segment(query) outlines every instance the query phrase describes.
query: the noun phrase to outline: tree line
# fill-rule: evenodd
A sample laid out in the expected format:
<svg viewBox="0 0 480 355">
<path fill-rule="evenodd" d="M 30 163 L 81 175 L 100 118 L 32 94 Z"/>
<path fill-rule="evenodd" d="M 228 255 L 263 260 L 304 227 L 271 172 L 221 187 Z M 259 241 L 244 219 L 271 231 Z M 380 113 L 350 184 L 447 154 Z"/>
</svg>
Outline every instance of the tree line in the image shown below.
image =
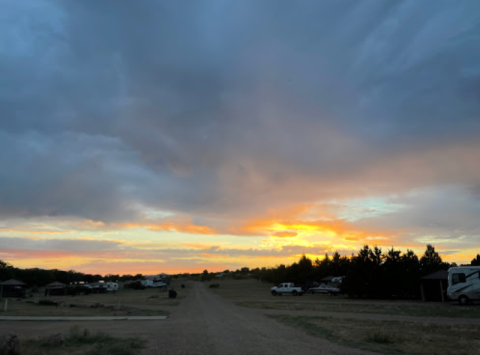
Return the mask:
<svg viewBox="0 0 480 355">
<path fill-rule="evenodd" d="M 132 275 L 128 274 L 124 275 L 110 274 L 103 276 L 99 274 L 88 274 L 74 271 L 74 270 L 65 271 L 56 269 L 46 270 L 48 269 L 33 268 L 23 269 L 15 267 L 7 262 L 0 260 L 0 281 L 5 281 L 9 279 L 16 279 L 25 283 L 30 287 L 35 286 L 42 287 L 55 281 L 63 283 L 67 285 L 83 282 L 84 283 L 93 283 L 101 280 L 108 281 L 124 281 L 134 279 L 144 279 L 144 275 L 140 274 Z"/>
<path fill-rule="evenodd" d="M 432 245 L 427 245 L 424 254 L 419 258 L 411 249 L 404 253 L 393 248 L 383 252 L 381 248 L 366 245 L 350 257 L 342 256 L 336 252 L 331 256 L 327 254 L 321 259 L 312 260 L 304 255 L 296 262 L 288 266 L 282 264 L 273 268 L 257 268 L 249 271 L 258 280 L 271 283 L 292 282 L 303 284 L 314 281 L 319 281 L 329 276 L 344 276 L 341 286 L 344 293 L 354 297 L 385 298 L 395 297 L 407 299 L 420 297 L 420 281 L 422 277 L 440 270 L 445 270 L 457 264 L 444 262 L 441 257 Z M 480 254 L 471 261 L 471 265 L 480 265 Z"/>
<path fill-rule="evenodd" d="M 246 267 L 231 272 L 227 270 L 223 272 L 234 278 L 239 278 L 253 277 L 260 281 L 271 283 L 292 282 L 303 284 L 314 281 L 319 281 L 328 276 L 344 276 L 341 287 L 346 294 L 355 297 L 387 298 L 392 296 L 400 298 L 419 298 L 421 277 L 440 270 L 445 270 L 457 264 L 444 262 L 439 254 L 432 245 L 427 245 L 424 254 L 419 258 L 411 249 L 404 253 L 393 248 L 383 252 L 381 248 L 365 245 L 357 253 L 350 256 L 341 256 L 337 251 L 332 255 L 326 254 L 324 258 L 312 260 L 304 255 L 298 261 L 290 265 L 281 264 L 273 268 L 260 268 L 250 269 Z M 81 282 L 90 283 L 102 280 L 109 281 L 124 281 L 134 279 L 144 279 L 143 274 L 129 275 L 108 274 L 104 276 L 97 274 L 86 274 L 72 270 L 66 271 L 55 269 L 49 270 L 36 268 L 20 269 L 0 259 L 0 282 L 13 278 L 22 281 L 28 285 L 41 287 L 56 281 L 66 284 L 73 284 Z M 212 279 L 216 275 L 205 270 L 200 276 L 202 280 Z M 480 266 L 480 253 L 471 261 L 471 265 Z"/>
</svg>

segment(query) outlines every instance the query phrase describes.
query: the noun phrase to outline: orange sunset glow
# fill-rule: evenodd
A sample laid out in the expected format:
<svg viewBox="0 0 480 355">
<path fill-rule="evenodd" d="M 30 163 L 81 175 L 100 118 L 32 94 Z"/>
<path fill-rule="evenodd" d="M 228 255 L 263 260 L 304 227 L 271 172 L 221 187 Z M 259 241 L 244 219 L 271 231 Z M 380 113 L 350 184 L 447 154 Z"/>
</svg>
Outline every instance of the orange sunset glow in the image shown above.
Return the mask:
<svg viewBox="0 0 480 355">
<path fill-rule="evenodd" d="M 195 12 L 173 2 L 162 8 L 145 1 L 131 7 L 119 4 L 102 18 L 95 2 L 75 5 L 55 1 L 33 2 L 14 1 L 5 6 L 0 23 L 0 146 L 0 259 L 20 268 L 48 268 L 100 274 L 170 274 L 269 267 L 295 262 L 303 254 L 314 260 L 336 253 L 349 257 L 365 245 L 423 253 L 427 244 L 432 244 L 446 262 L 467 263 L 480 252 L 480 98 L 480 58 L 478 9 L 474 5 L 454 6 L 446 3 L 426 9 L 420 2 L 398 7 L 361 1 L 345 9 L 340 5 L 321 3 L 293 9 L 284 4 L 271 7 L 251 2 L 195 4 Z"/>
</svg>

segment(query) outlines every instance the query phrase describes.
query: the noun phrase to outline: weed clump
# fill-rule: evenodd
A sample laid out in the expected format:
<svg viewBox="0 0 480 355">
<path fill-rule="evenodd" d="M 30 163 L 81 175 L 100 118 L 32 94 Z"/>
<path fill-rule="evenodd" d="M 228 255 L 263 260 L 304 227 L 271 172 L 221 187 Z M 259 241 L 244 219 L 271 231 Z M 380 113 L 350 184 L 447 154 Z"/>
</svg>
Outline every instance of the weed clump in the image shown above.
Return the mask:
<svg viewBox="0 0 480 355">
<path fill-rule="evenodd" d="M 66 334 L 56 334 L 45 337 L 25 340 L 25 344 L 28 351 L 25 353 L 43 353 L 46 349 L 49 354 L 56 355 L 65 354 L 79 349 L 83 349 L 83 354 L 90 355 L 106 354 L 109 355 L 132 355 L 138 353 L 139 350 L 144 348 L 144 341 L 136 338 L 117 338 L 103 332 L 93 332 L 86 328 L 82 328 L 78 326 L 72 326 Z"/>
</svg>

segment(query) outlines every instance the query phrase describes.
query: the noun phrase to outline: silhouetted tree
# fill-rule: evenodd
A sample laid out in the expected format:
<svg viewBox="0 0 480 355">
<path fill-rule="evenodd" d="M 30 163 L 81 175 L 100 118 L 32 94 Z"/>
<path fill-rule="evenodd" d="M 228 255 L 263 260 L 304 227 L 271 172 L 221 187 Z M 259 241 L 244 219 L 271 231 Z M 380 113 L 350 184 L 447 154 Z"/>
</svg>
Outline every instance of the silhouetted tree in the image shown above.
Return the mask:
<svg viewBox="0 0 480 355">
<path fill-rule="evenodd" d="M 480 266 L 480 254 L 476 254 L 478 255 L 473 259 L 472 258 L 471 265 L 474 266 Z"/>
<path fill-rule="evenodd" d="M 13 266 L 7 262 L 0 260 L 0 279 L 1 281 L 5 281 L 14 277 L 14 271 L 15 271 Z"/>
<path fill-rule="evenodd" d="M 294 278 L 294 282 L 304 283 L 308 281 L 312 281 L 314 272 L 314 268 L 312 260 L 308 258 L 303 254 L 300 259 L 298 263 L 298 273 Z"/>
<path fill-rule="evenodd" d="M 448 269 L 448 264 L 443 263 L 442 259 L 439 254 L 435 250 L 434 246 L 429 244 L 426 248 L 424 255 L 420 258 L 421 274 L 424 276 L 443 269 Z"/>
<path fill-rule="evenodd" d="M 411 250 L 407 250 L 407 253 L 403 254 L 401 259 L 403 271 L 399 280 L 399 283 L 404 293 L 404 297 L 409 298 L 419 298 L 420 268 L 420 262 L 416 254 Z"/>
</svg>

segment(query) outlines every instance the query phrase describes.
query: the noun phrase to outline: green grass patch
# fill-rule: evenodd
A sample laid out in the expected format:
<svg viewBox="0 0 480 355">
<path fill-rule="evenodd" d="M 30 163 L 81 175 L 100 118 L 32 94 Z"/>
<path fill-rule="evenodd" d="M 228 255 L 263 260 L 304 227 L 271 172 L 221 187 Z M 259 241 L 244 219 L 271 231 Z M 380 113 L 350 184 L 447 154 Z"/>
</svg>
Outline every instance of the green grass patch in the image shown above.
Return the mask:
<svg viewBox="0 0 480 355">
<path fill-rule="evenodd" d="M 434 355 L 466 355 L 477 354 L 480 347 L 480 325 L 436 325 L 425 323 L 411 322 L 360 320 L 329 317 L 306 317 L 283 315 L 272 315 L 271 317 L 287 325 L 300 329 L 313 336 L 324 338 L 339 344 L 361 349 L 387 354 Z"/>
</svg>

